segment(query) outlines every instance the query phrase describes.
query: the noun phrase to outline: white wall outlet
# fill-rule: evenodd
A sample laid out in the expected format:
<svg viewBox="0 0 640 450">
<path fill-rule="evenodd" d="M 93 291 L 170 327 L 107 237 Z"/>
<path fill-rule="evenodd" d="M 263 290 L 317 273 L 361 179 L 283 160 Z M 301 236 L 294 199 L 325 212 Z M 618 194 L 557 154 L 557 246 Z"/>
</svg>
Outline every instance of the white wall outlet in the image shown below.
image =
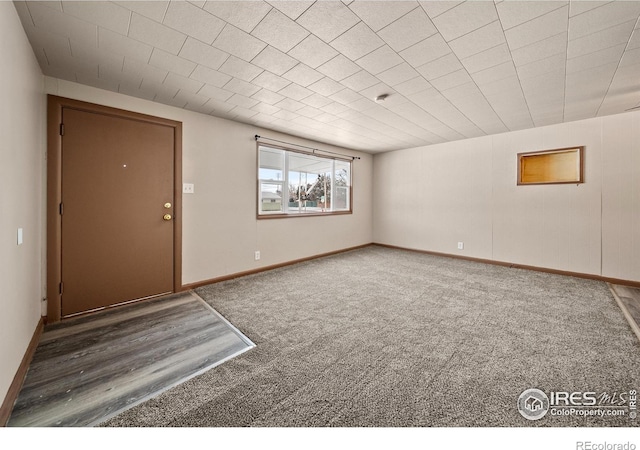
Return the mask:
<svg viewBox="0 0 640 450">
<path fill-rule="evenodd" d="M 23 243 L 23 230 L 22 228 L 18 228 L 17 231 L 17 245 L 22 245 Z"/>
<path fill-rule="evenodd" d="M 192 183 L 183 183 L 183 193 L 188 194 L 193 194 L 194 192 L 194 184 Z"/>
<path fill-rule="evenodd" d="M 462 242 L 458 242 L 457 247 L 460 250 L 464 249 L 464 243 Z"/>
<path fill-rule="evenodd" d="M 255 251 L 254 257 L 256 261 L 260 260 L 261 254 L 260 256 L 260 251 Z"/>
</svg>

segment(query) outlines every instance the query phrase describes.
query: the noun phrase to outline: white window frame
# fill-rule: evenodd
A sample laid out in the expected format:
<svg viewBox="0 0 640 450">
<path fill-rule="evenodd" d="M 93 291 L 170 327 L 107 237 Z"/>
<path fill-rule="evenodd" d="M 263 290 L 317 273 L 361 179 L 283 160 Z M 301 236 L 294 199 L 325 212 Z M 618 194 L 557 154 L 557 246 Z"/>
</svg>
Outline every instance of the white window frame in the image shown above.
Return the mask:
<svg viewBox="0 0 640 450">
<path fill-rule="evenodd" d="M 293 217 L 301 217 L 352 214 L 353 172 L 353 159 L 336 157 L 273 145 L 257 142 L 257 219 L 263 219 Z M 330 205 L 328 209 L 316 207 L 309 209 L 305 204 L 304 208 L 299 201 L 299 207 L 289 207 L 290 161 L 291 155 L 305 155 L 309 158 L 315 158 L 331 161 L 331 170 Z M 261 178 L 261 148 L 282 151 L 284 160 L 281 168 L 275 169 L 282 172 L 282 180 L 277 180 Z M 347 208 L 335 209 L 336 187 L 336 161 L 348 165 L 348 173 L 347 186 L 339 188 L 347 189 L 346 198 Z M 262 187 L 266 184 L 280 185 L 281 191 L 281 209 L 277 211 L 262 211 L 263 195 Z M 312 175 L 312 172 L 305 172 Z"/>
</svg>

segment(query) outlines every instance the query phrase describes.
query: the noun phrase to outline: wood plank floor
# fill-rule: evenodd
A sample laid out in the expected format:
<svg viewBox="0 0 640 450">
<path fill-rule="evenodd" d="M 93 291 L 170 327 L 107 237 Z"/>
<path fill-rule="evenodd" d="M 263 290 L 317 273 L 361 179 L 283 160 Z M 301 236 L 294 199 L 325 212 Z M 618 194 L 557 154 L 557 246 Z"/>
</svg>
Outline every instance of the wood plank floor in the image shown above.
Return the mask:
<svg viewBox="0 0 640 450">
<path fill-rule="evenodd" d="M 253 347 L 252 343 L 194 293 L 189 292 L 116 308 L 58 323 L 46 327 L 9 420 L 8 426 L 93 426 L 109 418 L 227 360 Z"/>
<path fill-rule="evenodd" d="M 629 322 L 631 327 L 640 340 L 640 289 L 628 286 L 611 284 L 610 286 Z"/>
</svg>

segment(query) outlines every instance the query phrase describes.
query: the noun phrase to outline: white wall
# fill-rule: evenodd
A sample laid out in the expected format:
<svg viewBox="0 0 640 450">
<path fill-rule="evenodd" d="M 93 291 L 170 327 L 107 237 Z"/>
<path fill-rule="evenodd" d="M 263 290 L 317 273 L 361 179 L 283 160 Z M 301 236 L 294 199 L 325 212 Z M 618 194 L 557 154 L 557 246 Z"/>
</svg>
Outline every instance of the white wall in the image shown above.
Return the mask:
<svg viewBox="0 0 640 450">
<path fill-rule="evenodd" d="M 41 315 L 41 299 L 44 295 L 42 271 L 43 249 L 43 238 L 44 116 L 43 78 L 12 2 L 0 2 L 0 59 L 4 62 L 0 70 L 0 154 L 0 284 L 3 290 L 0 297 L 0 403 L 4 399 L 38 323 Z M 17 228 L 23 228 L 24 244 L 17 246 Z"/>
<path fill-rule="evenodd" d="M 623 114 L 375 155 L 374 161 L 374 242 L 404 247 L 636 281 L 640 281 L 640 168 L 640 112 Z M 585 183 L 577 185 L 516 186 L 516 153 L 585 145 Z M 464 242 L 464 250 L 457 250 L 458 241 Z"/>
<path fill-rule="evenodd" d="M 195 194 L 183 194 L 183 284 L 188 284 L 373 242 L 371 192 L 372 156 L 279 134 L 274 132 L 247 125 L 57 79 L 47 77 L 45 84 L 47 93 L 166 118 L 183 122 L 183 182 L 195 184 Z M 255 134 L 333 151 L 362 156 L 353 164 L 354 194 L 354 213 L 350 215 L 256 220 L 257 160 Z M 254 261 L 255 250 L 261 250 L 261 261 Z"/>
</svg>

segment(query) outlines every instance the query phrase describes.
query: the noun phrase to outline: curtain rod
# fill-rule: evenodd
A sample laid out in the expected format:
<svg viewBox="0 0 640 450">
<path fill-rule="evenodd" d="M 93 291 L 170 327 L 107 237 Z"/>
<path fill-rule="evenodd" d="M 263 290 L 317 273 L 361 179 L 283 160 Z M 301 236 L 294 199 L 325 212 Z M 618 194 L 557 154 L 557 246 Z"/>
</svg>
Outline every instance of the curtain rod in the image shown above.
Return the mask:
<svg viewBox="0 0 640 450">
<path fill-rule="evenodd" d="M 310 147 L 298 144 L 291 143 L 261 136 L 256 134 L 254 137 L 257 142 L 260 139 L 276 142 L 284 144 L 291 145 L 308 149 L 312 150 L 315 154 L 316 151 L 350 158 L 353 160 L 358 159 L 362 159 L 359 157 L 350 155 L 346 155 L 325 150 Z"/>
</svg>

